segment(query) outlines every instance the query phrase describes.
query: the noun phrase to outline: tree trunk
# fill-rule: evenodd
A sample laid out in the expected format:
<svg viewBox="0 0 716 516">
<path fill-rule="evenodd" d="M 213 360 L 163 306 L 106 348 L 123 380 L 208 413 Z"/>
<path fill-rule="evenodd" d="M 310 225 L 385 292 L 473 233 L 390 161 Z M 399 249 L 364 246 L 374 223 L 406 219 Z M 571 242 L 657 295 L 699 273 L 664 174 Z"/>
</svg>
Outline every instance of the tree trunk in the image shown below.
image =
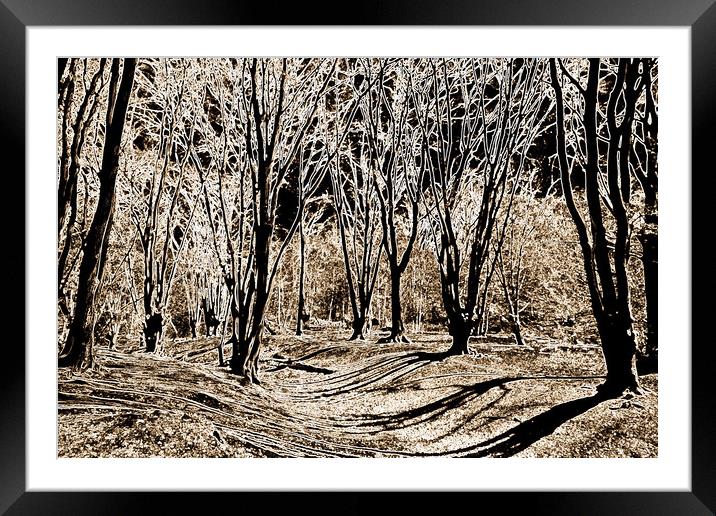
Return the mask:
<svg viewBox="0 0 716 516">
<path fill-rule="evenodd" d="M 237 361 L 232 360 L 230 364 L 233 372 L 243 376 L 251 383 L 260 383 L 258 377 L 258 360 L 264 327 L 265 312 L 268 301 L 268 268 L 270 237 L 271 233 L 271 227 L 259 226 L 256 236 L 256 256 L 255 261 L 257 273 L 256 296 L 252 312 L 251 328 L 247 336 L 242 340 L 241 335 L 239 342 L 240 353 Z"/>
<path fill-rule="evenodd" d="M 219 339 L 217 348 L 218 354 L 219 366 L 222 367 L 225 365 L 224 353 L 223 346 L 223 335 L 222 333 L 222 337 Z"/>
<path fill-rule="evenodd" d="M 300 337 L 303 333 L 303 322 L 304 316 L 305 302 L 302 289 L 299 291 L 298 306 L 297 314 L 296 331 L 296 335 Z"/>
<path fill-rule="evenodd" d="M 260 352 L 261 342 L 261 331 L 255 335 L 242 340 L 240 339 L 238 345 L 238 354 L 229 361 L 229 365 L 232 372 L 241 376 L 249 383 L 260 384 L 258 373 L 258 360 Z"/>
<path fill-rule="evenodd" d="M 391 331 L 389 336 L 379 339 L 378 343 L 397 342 L 409 343 L 410 341 L 404 334 L 404 324 L 402 318 L 402 307 L 400 294 L 401 292 L 401 273 L 399 269 L 391 266 Z"/>
<path fill-rule="evenodd" d="M 146 352 L 150 353 L 159 352 L 161 351 L 161 339 L 163 332 L 163 316 L 159 313 L 153 313 L 146 316 L 145 322 L 143 328 L 143 332 Z"/>
<path fill-rule="evenodd" d="M 243 376 L 251 383 L 259 383 L 258 372 L 258 361 L 264 326 L 265 312 L 268 300 L 269 264 L 269 253 L 272 228 L 267 222 L 257 226 L 254 251 L 255 255 L 256 285 L 255 301 L 252 308 L 251 319 L 251 327 L 248 332 L 244 331 L 239 332 L 237 347 L 239 351 L 234 353 L 230 362 L 230 367 L 233 373 Z M 269 219 L 264 212 L 264 220 Z M 259 182 L 263 181 L 260 176 Z"/>
<path fill-rule="evenodd" d="M 278 327 L 280 328 L 283 326 L 282 313 L 283 289 L 283 281 L 280 281 L 278 285 L 277 305 L 276 322 Z"/>
<path fill-rule="evenodd" d="M 97 206 L 86 238 L 84 251 L 80 266 L 76 305 L 67 340 L 63 351 L 58 360 L 58 367 L 70 367 L 76 370 L 92 367 L 93 363 L 94 328 L 96 320 L 95 305 L 102 278 L 113 218 L 116 179 L 119 168 L 119 156 L 125 117 L 131 93 L 136 59 L 124 59 L 123 74 L 119 82 L 119 60 L 114 59 L 111 67 L 107 114 L 107 122 L 101 170 L 99 174 L 100 186 Z"/>
<path fill-rule="evenodd" d="M 365 327 L 366 319 L 365 315 L 354 317 L 352 324 L 352 328 L 353 332 L 349 340 L 365 340 L 364 331 Z"/>
<path fill-rule="evenodd" d="M 303 323 L 305 307 L 305 235 L 303 223 L 303 217 L 302 214 L 299 223 L 300 260 L 299 267 L 299 281 L 298 302 L 296 328 L 296 335 L 300 337 L 303 333 Z"/>
<path fill-rule="evenodd" d="M 512 296 L 507 286 L 506 281 L 504 281 L 504 275 L 502 275 L 507 304 L 510 308 L 510 317 L 512 321 L 512 331 L 517 345 L 521 346 L 525 345 L 521 332 L 520 310 L 519 299 L 520 295 L 519 290 L 519 283 L 513 285 Z"/>
<path fill-rule="evenodd" d="M 640 237 L 643 251 L 642 259 L 644 271 L 644 279 L 646 310 L 646 330 L 645 355 L 641 361 L 649 372 L 656 372 L 658 365 L 658 234 L 647 229 Z"/>
<path fill-rule="evenodd" d="M 192 317 L 190 317 L 190 324 L 191 338 L 196 340 L 197 336 L 197 320 Z"/>
<path fill-rule="evenodd" d="M 234 354 L 229 362 L 230 369 L 234 373 L 244 377 L 250 383 L 259 384 L 258 369 L 258 360 L 259 356 L 263 330 L 263 324 L 261 324 L 257 330 L 250 335 L 244 338 L 239 337 L 237 345 L 238 352 Z"/>
<path fill-rule="evenodd" d="M 232 325 L 231 337 L 227 343 L 231 345 L 231 358 L 229 361 L 229 366 L 232 371 L 238 371 L 241 360 L 241 350 L 243 347 L 240 343 L 246 334 L 246 326 L 248 323 L 248 318 L 247 311 L 241 306 L 237 305 L 236 298 L 232 296 L 231 309 L 231 315 Z"/>
<path fill-rule="evenodd" d="M 235 351 L 232 355 L 229 365 L 232 372 L 239 375 L 245 376 L 245 367 L 247 360 L 251 343 L 249 339 L 239 337 L 234 348 Z"/>
<path fill-rule="evenodd" d="M 210 309 L 208 307 L 207 298 L 203 296 L 202 301 L 202 310 L 204 314 L 205 337 L 206 335 L 207 339 L 210 335 L 210 312 L 209 314 Z"/>
<path fill-rule="evenodd" d="M 642 257 L 644 272 L 644 281 L 646 305 L 646 328 L 645 351 L 639 361 L 640 369 L 644 369 L 648 372 L 657 372 L 658 368 L 658 200 L 657 196 L 658 188 L 658 162 L 657 158 L 658 150 L 658 115 L 652 89 L 652 71 L 657 66 L 655 61 L 647 59 L 642 61 L 645 87 L 645 109 L 647 116 L 645 128 L 647 155 L 645 176 L 642 185 L 644 193 L 644 224 L 640 238 L 643 251 Z"/>
<path fill-rule="evenodd" d="M 108 334 L 107 338 L 108 342 L 108 349 L 111 350 L 115 347 L 117 343 L 118 333 L 114 331 L 112 331 Z"/>
<path fill-rule="evenodd" d="M 516 344 L 520 346 L 524 346 L 525 344 L 523 338 L 521 334 L 521 325 L 519 321 L 519 317 L 512 315 L 513 323 L 512 328 L 515 339 Z"/>
<path fill-rule="evenodd" d="M 232 354 L 229 363 L 230 370 L 236 374 L 242 375 L 251 343 L 248 336 L 249 330 L 248 326 L 249 320 L 249 306 L 241 302 L 238 304 L 233 300 L 231 309 L 233 322 L 233 326 L 232 336 L 229 342 L 232 346 Z"/>
<path fill-rule="evenodd" d="M 487 294 L 484 297 L 480 296 L 477 303 L 475 321 L 472 333 L 475 336 L 483 336 L 487 335 L 489 328 L 489 309 L 487 301 Z M 485 288 L 487 288 L 490 280 L 485 280 Z"/>
<path fill-rule="evenodd" d="M 161 350 L 161 339 L 163 331 L 163 316 L 160 309 L 154 301 L 157 294 L 157 288 L 154 282 L 152 275 L 145 275 L 143 297 L 144 312 L 143 333 L 145 351 L 149 353 L 153 353 Z M 145 257 L 145 270 L 152 270 L 151 260 L 148 253 Z"/>
<path fill-rule="evenodd" d="M 472 328 L 470 323 L 471 322 L 455 318 L 450 324 L 452 339 L 452 343 L 450 348 L 444 353 L 448 356 L 454 355 L 469 354 L 469 348 L 468 343 Z"/>
<path fill-rule="evenodd" d="M 261 302 L 258 295 L 253 307 L 251 328 L 249 325 L 249 307 L 243 305 L 235 312 L 232 306 L 232 315 L 234 319 L 234 332 L 229 342 L 232 343 L 232 355 L 229 361 L 229 366 L 232 373 L 245 377 L 250 382 L 259 383 L 254 379 L 256 371 L 255 368 L 251 371 L 249 360 L 253 349 L 258 343 L 260 346 L 260 339 L 255 338 L 263 331 L 262 315 L 259 311 L 257 304 Z"/>
<path fill-rule="evenodd" d="M 400 292 L 401 276 L 399 270 L 393 270 L 391 273 L 391 316 L 392 328 L 391 332 L 393 338 L 400 337 L 403 335 L 404 330 L 402 318 L 402 310 Z"/>
<path fill-rule="evenodd" d="M 423 294 L 421 293 L 418 298 L 416 314 L 415 323 L 415 330 L 414 328 L 415 333 L 422 333 L 423 308 L 424 301 L 423 298 Z"/>
<path fill-rule="evenodd" d="M 603 315 L 598 325 L 607 372 L 606 382 L 598 387 L 600 393 L 610 396 L 620 396 L 625 390 L 640 393 L 636 368 L 636 355 L 637 345 L 631 322 L 631 316 L 609 313 Z"/>
<path fill-rule="evenodd" d="M 485 336 L 487 333 L 487 322 L 485 318 L 485 313 L 479 313 L 476 317 L 476 321 L 474 325 L 473 334 L 475 336 Z"/>
</svg>

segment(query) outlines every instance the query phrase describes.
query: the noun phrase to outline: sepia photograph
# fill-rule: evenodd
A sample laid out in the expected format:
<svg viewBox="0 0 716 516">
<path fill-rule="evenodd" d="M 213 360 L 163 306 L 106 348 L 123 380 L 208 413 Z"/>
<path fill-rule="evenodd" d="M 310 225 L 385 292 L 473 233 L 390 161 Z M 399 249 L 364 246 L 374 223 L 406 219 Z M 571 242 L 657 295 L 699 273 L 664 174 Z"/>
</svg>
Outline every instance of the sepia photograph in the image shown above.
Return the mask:
<svg viewBox="0 0 716 516">
<path fill-rule="evenodd" d="M 367 57 L 66 57 L 57 59 L 56 138 L 57 246 L 56 250 L 57 456 L 63 458 L 460 457 L 487 458 L 659 458 L 658 327 L 658 180 L 659 58 L 648 57 Z"/>
</svg>

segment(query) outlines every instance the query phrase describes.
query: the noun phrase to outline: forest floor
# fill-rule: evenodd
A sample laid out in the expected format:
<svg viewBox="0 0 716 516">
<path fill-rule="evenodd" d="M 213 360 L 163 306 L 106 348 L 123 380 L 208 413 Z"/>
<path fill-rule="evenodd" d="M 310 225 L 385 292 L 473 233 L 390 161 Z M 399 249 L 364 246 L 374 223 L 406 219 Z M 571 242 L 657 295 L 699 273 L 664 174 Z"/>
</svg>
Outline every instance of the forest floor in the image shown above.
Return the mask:
<svg viewBox="0 0 716 516">
<path fill-rule="evenodd" d="M 304 336 L 282 335 L 265 338 L 260 364 L 261 385 L 246 385 L 226 368 L 218 367 L 217 338 L 167 342 L 164 356 L 148 355 L 125 343 L 112 351 L 98 349 L 99 368 L 79 375 L 60 370 L 58 381 L 58 456 L 63 457 L 376 457 L 425 456 L 558 457 L 657 457 L 657 375 L 640 377 L 644 395 L 607 400 L 595 397 L 595 387 L 603 381 L 603 359 L 597 346 L 513 345 L 507 339 L 489 338 L 471 340 L 472 354 L 437 360 L 430 355 L 449 348 L 449 336 L 422 333 L 409 344 L 382 344 L 346 341 L 344 332 L 307 332 Z"/>
</svg>

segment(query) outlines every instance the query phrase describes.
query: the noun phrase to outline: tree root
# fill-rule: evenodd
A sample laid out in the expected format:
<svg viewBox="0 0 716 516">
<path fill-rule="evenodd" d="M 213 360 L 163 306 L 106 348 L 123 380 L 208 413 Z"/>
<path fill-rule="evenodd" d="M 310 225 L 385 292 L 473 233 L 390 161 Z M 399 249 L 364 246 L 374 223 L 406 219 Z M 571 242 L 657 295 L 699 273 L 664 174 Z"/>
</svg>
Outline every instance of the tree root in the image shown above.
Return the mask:
<svg viewBox="0 0 716 516">
<path fill-rule="evenodd" d="M 622 398 L 629 399 L 635 396 L 640 396 L 644 394 L 644 391 L 637 385 L 625 385 L 621 382 L 618 384 L 613 381 L 608 380 L 596 387 L 598 395 L 606 399 L 611 399 Z"/>
<path fill-rule="evenodd" d="M 401 335 L 389 335 L 385 337 L 379 338 L 377 341 L 378 344 L 397 343 L 411 344 L 413 342 L 409 338 L 404 335 L 400 334 Z"/>
<path fill-rule="evenodd" d="M 443 359 L 447 358 L 451 356 L 457 356 L 474 354 L 468 345 L 465 349 L 456 348 L 451 346 L 449 349 L 439 354 L 443 355 Z"/>
</svg>

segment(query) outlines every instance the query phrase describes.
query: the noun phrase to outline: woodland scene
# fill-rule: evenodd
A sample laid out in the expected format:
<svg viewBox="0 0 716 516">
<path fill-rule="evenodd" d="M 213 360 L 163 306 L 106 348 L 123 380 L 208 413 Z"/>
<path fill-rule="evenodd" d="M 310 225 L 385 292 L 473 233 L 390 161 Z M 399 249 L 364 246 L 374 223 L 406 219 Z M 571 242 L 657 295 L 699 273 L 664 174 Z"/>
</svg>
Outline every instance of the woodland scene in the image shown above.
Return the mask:
<svg viewBox="0 0 716 516">
<path fill-rule="evenodd" d="M 651 58 L 241 58 L 61 58 L 57 74 L 57 262 L 58 454 L 67 457 L 656 457 L 658 412 L 658 60 Z"/>
</svg>

